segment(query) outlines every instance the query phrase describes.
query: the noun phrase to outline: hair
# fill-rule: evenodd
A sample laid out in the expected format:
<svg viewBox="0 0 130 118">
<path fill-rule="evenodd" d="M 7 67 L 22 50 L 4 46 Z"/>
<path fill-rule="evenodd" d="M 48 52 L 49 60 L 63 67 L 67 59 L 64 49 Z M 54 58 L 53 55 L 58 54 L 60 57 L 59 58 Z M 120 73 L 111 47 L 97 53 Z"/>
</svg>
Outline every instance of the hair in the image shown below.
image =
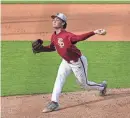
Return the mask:
<svg viewBox="0 0 130 118">
<path fill-rule="evenodd" d="M 67 25 L 66 21 L 64 25 L 63 24 L 63 29 L 66 29 Z"/>
</svg>

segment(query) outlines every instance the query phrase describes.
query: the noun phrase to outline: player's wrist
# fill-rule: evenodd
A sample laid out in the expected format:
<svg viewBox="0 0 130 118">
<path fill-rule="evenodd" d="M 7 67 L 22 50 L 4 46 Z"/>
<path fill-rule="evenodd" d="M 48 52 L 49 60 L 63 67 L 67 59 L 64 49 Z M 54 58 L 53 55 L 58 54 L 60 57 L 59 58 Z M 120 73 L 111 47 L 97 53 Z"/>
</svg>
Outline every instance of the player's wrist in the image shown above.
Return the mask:
<svg viewBox="0 0 130 118">
<path fill-rule="evenodd" d="M 94 31 L 91 31 L 95 34 L 98 34 Z"/>
<path fill-rule="evenodd" d="M 94 32 L 94 34 L 98 34 L 98 31 L 96 30 L 92 32 Z"/>
<path fill-rule="evenodd" d="M 105 35 L 106 34 L 106 30 L 104 29 L 98 29 L 93 32 L 96 34 L 101 35 Z"/>
</svg>

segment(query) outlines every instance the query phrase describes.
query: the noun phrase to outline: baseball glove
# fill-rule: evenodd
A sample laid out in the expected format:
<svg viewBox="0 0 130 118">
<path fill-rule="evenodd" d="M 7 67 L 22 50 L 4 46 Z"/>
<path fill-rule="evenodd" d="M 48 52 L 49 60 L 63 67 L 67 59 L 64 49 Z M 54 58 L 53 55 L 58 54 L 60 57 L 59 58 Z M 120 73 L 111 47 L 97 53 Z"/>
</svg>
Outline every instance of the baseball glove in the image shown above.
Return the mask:
<svg viewBox="0 0 130 118">
<path fill-rule="evenodd" d="M 41 39 L 38 39 L 32 42 L 32 50 L 34 54 L 39 53 L 41 52 L 41 48 L 43 48 L 43 44 L 42 46 L 43 42 Z"/>
</svg>

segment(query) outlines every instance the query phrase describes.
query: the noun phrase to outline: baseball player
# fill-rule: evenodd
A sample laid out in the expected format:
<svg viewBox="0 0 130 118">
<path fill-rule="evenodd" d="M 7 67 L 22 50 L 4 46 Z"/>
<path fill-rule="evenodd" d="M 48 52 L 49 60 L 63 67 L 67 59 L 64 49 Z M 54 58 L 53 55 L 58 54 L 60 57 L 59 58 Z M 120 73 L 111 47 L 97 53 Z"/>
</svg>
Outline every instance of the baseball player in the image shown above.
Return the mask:
<svg viewBox="0 0 130 118">
<path fill-rule="evenodd" d="M 58 110 L 59 106 L 59 97 L 62 91 L 62 89 L 68 75 L 69 75 L 72 71 L 77 79 L 77 80 L 81 87 L 88 90 L 98 90 L 100 93 L 100 95 L 105 95 L 106 93 L 107 84 L 105 81 L 100 84 L 98 84 L 94 82 L 88 80 L 87 75 L 87 70 L 88 64 L 87 59 L 75 45 L 77 42 L 85 40 L 92 36 L 93 36 L 96 34 L 101 35 L 105 35 L 106 33 L 107 32 L 103 29 L 100 29 L 86 33 L 79 35 L 74 34 L 65 30 L 67 26 L 67 20 L 66 16 L 62 13 L 56 13 L 58 14 L 54 15 L 51 16 L 52 20 L 52 25 L 54 29 L 54 32 L 51 37 L 51 41 L 50 45 L 46 46 L 43 46 L 43 41 L 40 39 L 37 40 L 32 43 L 32 49 L 34 53 L 47 52 L 57 51 L 58 54 L 62 57 L 62 61 L 59 67 L 59 68 L 55 82 L 52 94 L 51 101 L 43 111 L 44 112 L 48 112 Z"/>
</svg>

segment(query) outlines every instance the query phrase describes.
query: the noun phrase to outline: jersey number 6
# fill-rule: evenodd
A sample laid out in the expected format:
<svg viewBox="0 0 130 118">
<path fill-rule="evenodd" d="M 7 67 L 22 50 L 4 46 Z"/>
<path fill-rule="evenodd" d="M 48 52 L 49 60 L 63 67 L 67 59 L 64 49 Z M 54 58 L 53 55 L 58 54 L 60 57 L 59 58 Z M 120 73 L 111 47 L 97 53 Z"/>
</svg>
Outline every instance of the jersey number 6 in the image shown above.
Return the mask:
<svg viewBox="0 0 130 118">
<path fill-rule="evenodd" d="M 62 38 L 58 38 L 58 46 L 59 44 L 60 48 L 63 48 L 64 47 L 64 43 Z"/>
</svg>

